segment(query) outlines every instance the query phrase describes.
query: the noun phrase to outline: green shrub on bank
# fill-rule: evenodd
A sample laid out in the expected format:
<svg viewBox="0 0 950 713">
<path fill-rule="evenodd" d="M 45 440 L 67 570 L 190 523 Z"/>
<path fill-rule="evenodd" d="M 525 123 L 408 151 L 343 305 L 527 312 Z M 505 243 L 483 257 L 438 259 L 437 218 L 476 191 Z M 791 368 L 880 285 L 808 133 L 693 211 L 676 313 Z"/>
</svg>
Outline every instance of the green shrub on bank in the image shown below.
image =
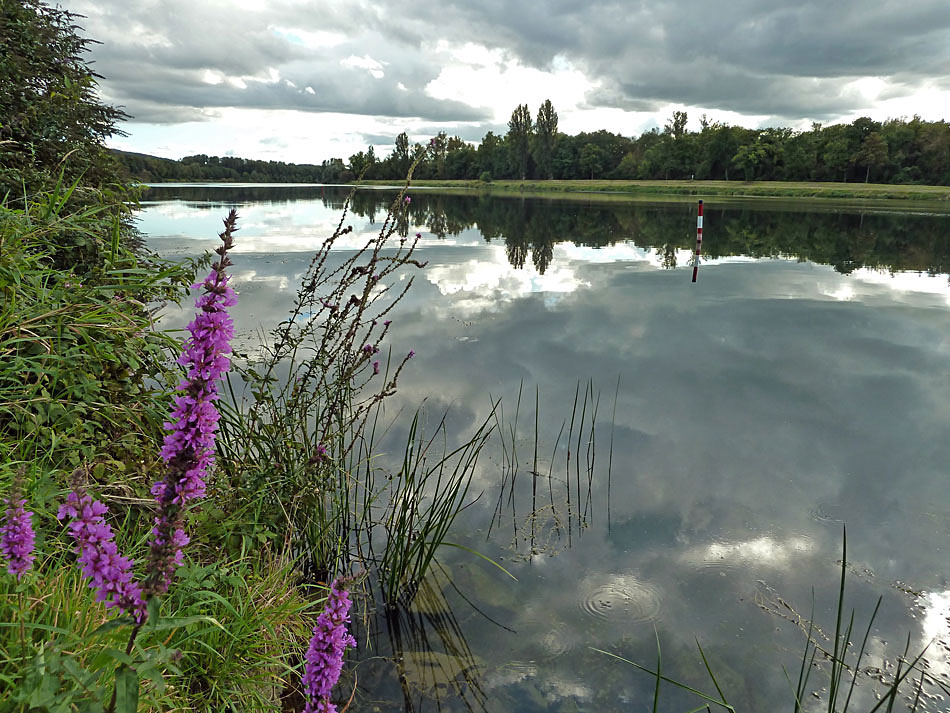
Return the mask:
<svg viewBox="0 0 950 713">
<path fill-rule="evenodd" d="M 148 465 L 168 403 L 163 385 L 169 382 L 167 350 L 175 345 L 169 337 L 152 329 L 151 303 L 180 297 L 194 276 L 194 263 L 172 264 L 152 257 L 142 260 L 124 245 L 117 208 L 104 202 L 71 211 L 72 191 L 59 191 L 35 196 L 24 209 L 0 205 L 0 357 L 0 453 L 7 459 L 43 463 L 43 470 L 70 469 L 81 463 L 104 459 L 130 475 Z"/>
<path fill-rule="evenodd" d="M 81 189 L 76 186 L 37 195 L 23 208 L 0 205 L 0 488 L 0 501 L 12 496 L 14 479 L 33 514 L 37 560 L 20 580 L 0 572 L 0 707 L 0 711 L 207 710 L 277 710 L 282 695 L 295 686 L 296 668 L 312 622 L 291 561 L 258 549 L 252 557 L 230 558 L 211 548 L 193 547 L 173 589 L 160 601 L 132 642 L 124 619 L 108 613 L 82 578 L 56 513 L 63 500 L 68 472 L 80 465 L 90 474 L 90 489 L 110 507 L 108 518 L 120 550 L 138 562 L 148 560 L 145 537 L 152 524 L 154 503 L 147 490 L 165 467 L 158 456 L 173 390 L 182 376 L 174 361 L 182 348 L 176 339 L 153 328 L 155 305 L 185 295 L 199 261 L 174 264 L 128 249 L 118 206 L 99 193 L 87 191 L 80 202 L 71 201 Z M 130 703 L 121 684 L 132 665 L 138 703 Z M 200 528 L 192 536 L 204 540 Z"/>
<path fill-rule="evenodd" d="M 77 23 L 80 16 L 38 0 L 4 0 L 0 5 L 0 199 L 9 192 L 8 200 L 22 204 L 26 197 L 52 186 L 63 171 L 68 181 L 82 180 L 84 185 L 100 187 L 118 183 L 118 164 L 102 143 L 109 136 L 121 133 L 115 123 L 128 117 L 123 111 L 98 101 L 97 76 L 87 64 L 84 56 L 93 40 L 79 36 Z"/>
</svg>

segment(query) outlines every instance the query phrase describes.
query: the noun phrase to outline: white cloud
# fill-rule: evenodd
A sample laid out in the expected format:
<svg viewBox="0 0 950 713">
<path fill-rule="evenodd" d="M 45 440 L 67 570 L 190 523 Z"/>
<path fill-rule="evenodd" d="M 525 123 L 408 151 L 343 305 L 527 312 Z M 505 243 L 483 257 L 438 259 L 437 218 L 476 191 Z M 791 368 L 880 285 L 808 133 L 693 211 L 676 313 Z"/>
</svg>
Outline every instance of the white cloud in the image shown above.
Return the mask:
<svg viewBox="0 0 950 713">
<path fill-rule="evenodd" d="M 368 55 L 360 56 L 352 55 L 344 59 L 340 60 L 340 65 L 346 67 L 351 68 L 364 69 L 372 76 L 377 79 L 382 79 L 385 75 L 383 70 L 384 64 L 374 59 Z"/>
<path fill-rule="evenodd" d="M 553 298 L 590 286 L 589 282 L 580 279 L 576 276 L 574 267 L 565 261 L 557 262 L 542 275 L 528 262 L 523 268 L 512 267 L 502 246 L 490 246 L 479 251 L 479 257 L 456 263 L 441 264 L 427 269 L 425 275 L 430 282 L 437 286 L 442 295 L 453 297 L 450 301 L 440 300 L 430 308 L 442 312 L 449 311 L 469 315 L 502 309 L 503 305 L 531 293 L 546 293 Z"/>
<path fill-rule="evenodd" d="M 683 554 L 682 559 L 693 565 L 716 565 L 733 566 L 740 563 L 747 565 L 753 564 L 771 567 L 785 568 L 796 558 L 815 549 L 813 541 L 804 537 L 789 537 L 782 540 L 767 535 L 746 540 L 715 542 L 689 550 Z"/>
<path fill-rule="evenodd" d="M 425 92 L 436 99 L 460 101 L 475 106 L 493 107 L 494 119 L 499 122 L 507 122 L 515 106 L 526 103 L 533 114 L 544 100 L 551 99 L 560 116 L 571 114 L 583 103 L 586 93 L 597 85 L 564 58 L 557 58 L 548 71 L 523 65 L 517 58 L 499 49 L 492 50 L 470 42 L 456 48 L 441 40 L 436 46 L 436 55 L 442 68 L 438 76 L 426 85 Z"/>
</svg>

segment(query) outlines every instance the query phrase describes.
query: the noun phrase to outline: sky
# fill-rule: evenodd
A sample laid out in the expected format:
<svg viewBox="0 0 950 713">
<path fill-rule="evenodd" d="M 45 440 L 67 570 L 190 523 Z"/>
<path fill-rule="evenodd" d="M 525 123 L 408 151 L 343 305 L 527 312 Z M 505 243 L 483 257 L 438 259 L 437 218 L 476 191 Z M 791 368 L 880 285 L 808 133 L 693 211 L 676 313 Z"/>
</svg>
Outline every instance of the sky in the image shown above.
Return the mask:
<svg viewBox="0 0 950 713">
<path fill-rule="evenodd" d="M 112 138 L 113 147 L 176 159 L 198 153 L 306 163 L 350 155 L 371 145 L 380 157 L 389 153 L 396 135 L 406 130 L 412 141 L 424 142 L 441 130 L 477 144 L 487 131 L 504 134 L 513 108 L 525 102 L 534 116 L 543 101 L 550 98 L 559 116 L 559 130 L 569 134 L 602 129 L 632 137 L 665 124 L 676 109 L 688 112 L 690 130 L 698 130 L 700 117 L 746 127 L 828 125 L 866 116 L 881 120 L 919 115 L 927 120 L 950 119 L 950 3 L 946 0 L 701 0 L 532 0 L 331 0 L 61 0 L 63 8 L 86 16 L 77 23 L 98 43 L 90 52 L 104 102 L 122 107 L 133 118 L 122 126 L 129 136 Z"/>
</svg>

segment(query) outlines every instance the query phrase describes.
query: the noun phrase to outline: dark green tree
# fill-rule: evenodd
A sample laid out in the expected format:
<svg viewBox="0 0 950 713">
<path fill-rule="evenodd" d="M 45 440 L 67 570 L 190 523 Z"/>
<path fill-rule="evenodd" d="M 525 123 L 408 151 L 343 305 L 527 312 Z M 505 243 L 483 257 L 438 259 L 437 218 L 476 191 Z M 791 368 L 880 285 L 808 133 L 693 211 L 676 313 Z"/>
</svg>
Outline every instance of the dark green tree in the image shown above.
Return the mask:
<svg viewBox="0 0 950 713">
<path fill-rule="evenodd" d="M 664 146 L 665 150 L 662 161 L 665 178 L 689 178 L 696 172 L 691 148 L 690 135 L 686 128 L 688 117 L 686 112 L 674 111 L 673 115 L 664 128 Z"/>
<path fill-rule="evenodd" d="M 532 124 L 530 113 L 527 104 L 518 106 L 512 113 L 508 126 L 507 140 L 511 151 L 511 157 L 515 174 L 523 180 L 527 178 L 528 170 Z"/>
<path fill-rule="evenodd" d="M 852 152 L 847 138 L 842 135 L 833 139 L 827 143 L 822 154 L 822 159 L 826 167 L 832 174 L 841 175 L 843 181 L 847 181 L 847 173 L 851 160 Z"/>
<path fill-rule="evenodd" d="M 89 67 L 84 56 L 93 41 L 79 36 L 78 16 L 59 7 L 51 7 L 38 0 L 1 0 L 0 5 L 0 196 L 7 191 L 19 196 L 25 184 L 28 192 L 41 188 L 62 170 L 68 182 L 81 177 L 84 185 L 99 186 L 118 181 L 118 168 L 102 144 L 111 135 L 124 135 L 116 127 L 117 122 L 128 117 L 122 111 L 99 101 L 96 90 L 97 75 Z"/>
<path fill-rule="evenodd" d="M 666 133 L 672 136 L 674 140 L 678 140 L 682 138 L 686 135 L 686 124 L 689 116 L 684 112 L 675 110 L 669 122 L 665 125 L 664 129 Z"/>
<path fill-rule="evenodd" d="M 446 176 L 451 179 L 472 179 L 478 177 L 477 166 L 477 155 L 475 149 L 458 136 L 448 138 L 446 156 Z"/>
<path fill-rule="evenodd" d="M 486 174 L 493 179 L 504 178 L 507 174 L 507 147 L 502 138 L 489 131 L 482 140 L 477 150 L 477 167 L 480 176 Z"/>
<path fill-rule="evenodd" d="M 866 167 L 865 179 L 865 183 L 868 183 L 872 168 L 878 168 L 882 166 L 887 162 L 888 154 L 888 146 L 880 131 L 874 131 L 867 136 L 862 143 L 857 153 L 855 163 Z"/>
<path fill-rule="evenodd" d="M 592 179 L 601 174 L 604 170 L 606 156 L 603 150 L 593 143 L 587 143 L 580 149 L 579 161 L 580 167 L 586 177 Z"/>
<path fill-rule="evenodd" d="M 950 183 L 950 124 L 943 121 L 925 123 L 921 128 L 919 136 L 919 141 L 921 161 L 921 168 L 924 173 L 924 182 L 931 184 L 945 184 Z"/>
<path fill-rule="evenodd" d="M 349 157 L 348 168 L 354 175 L 358 177 L 363 173 L 364 169 L 368 169 L 369 165 L 369 160 L 367 156 L 363 151 L 360 151 Z"/>
<path fill-rule="evenodd" d="M 409 138 L 407 132 L 402 132 L 396 137 L 393 151 L 388 159 L 388 178 L 398 178 L 405 177 L 408 171 L 410 163 L 410 149 Z"/>
<path fill-rule="evenodd" d="M 430 142 L 430 155 L 433 166 L 433 173 L 435 178 L 443 179 L 448 178 L 446 171 L 446 156 L 448 148 L 448 141 L 446 132 L 440 131 Z"/>
<path fill-rule="evenodd" d="M 551 179 L 553 175 L 553 161 L 554 145 L 557 137 L 558 123 L 558 117 L 549 98 L 540 107 L 538 111 L 534 129 L 534 157 L 538 172 L 538 176 L 543 179 Z"/>
<path fill-rule="evenodd" d="M 744 181 L 752 181 L 757 177 L 757 173 L 766 156 L 766 151 L 758 140 L 754 143 L 741 145 L 732 159 L 732 164 L 743 173 Z"/>
</svg>

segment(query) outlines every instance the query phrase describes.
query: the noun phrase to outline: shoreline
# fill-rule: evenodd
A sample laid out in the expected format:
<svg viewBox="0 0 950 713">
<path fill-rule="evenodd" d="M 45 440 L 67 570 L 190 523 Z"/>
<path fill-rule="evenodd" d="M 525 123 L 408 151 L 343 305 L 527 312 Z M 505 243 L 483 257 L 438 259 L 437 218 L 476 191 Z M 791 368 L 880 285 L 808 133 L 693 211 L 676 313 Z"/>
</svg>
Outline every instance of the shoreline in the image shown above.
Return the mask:
<svg viewBox="0 0 950 713">
<path fill-rule="evenodd" d="M 501 181 L 488 183 L 475 180 L 420 180 L 411 181 L 410 190 L 424 190 L 453 195 L 480 195 L 507 198 L 542 198 L 546 200 L 581 200 L 598 203 L 639 201 L 658 202 L 691 202 L 695 199 L 719 199 L 740 204 L 746 202 L 751 206 L 761 201 L 773 206 L 805 200 L 832 210 L 841 209 L 919 211 L 950 214 L 950 186 L 762 181 L 749 183 L 736 181 L 649 181 L 603 180 Z M 247 187 L 262 188 L 319 187 L 385 189 L 401 190 L 405 184 L 397 181 L 376 179 L 347 183 L 257 183 L 226 181 L 168 181 L 139 184 L 144 187 Z"/>
<path fill-rule="evenodd" d="M 738 198 L 799 198 L 922 201 L 945 202 L 950 206 L 950 186 L 813 182 L 758 181 L 750 182 L 730 181 L 650 180 L 558 180 L 494 181 L 490 183 L 474 180 L 412 180 L 412 187 L 437 188 L 507 194 L 516 193 L 544 194 L 648 196 L 694 197 L 715 196 Z M 365 180 L 351 185 L 392 186 L 394 181 L 376 180 Z"/>
</svg>

